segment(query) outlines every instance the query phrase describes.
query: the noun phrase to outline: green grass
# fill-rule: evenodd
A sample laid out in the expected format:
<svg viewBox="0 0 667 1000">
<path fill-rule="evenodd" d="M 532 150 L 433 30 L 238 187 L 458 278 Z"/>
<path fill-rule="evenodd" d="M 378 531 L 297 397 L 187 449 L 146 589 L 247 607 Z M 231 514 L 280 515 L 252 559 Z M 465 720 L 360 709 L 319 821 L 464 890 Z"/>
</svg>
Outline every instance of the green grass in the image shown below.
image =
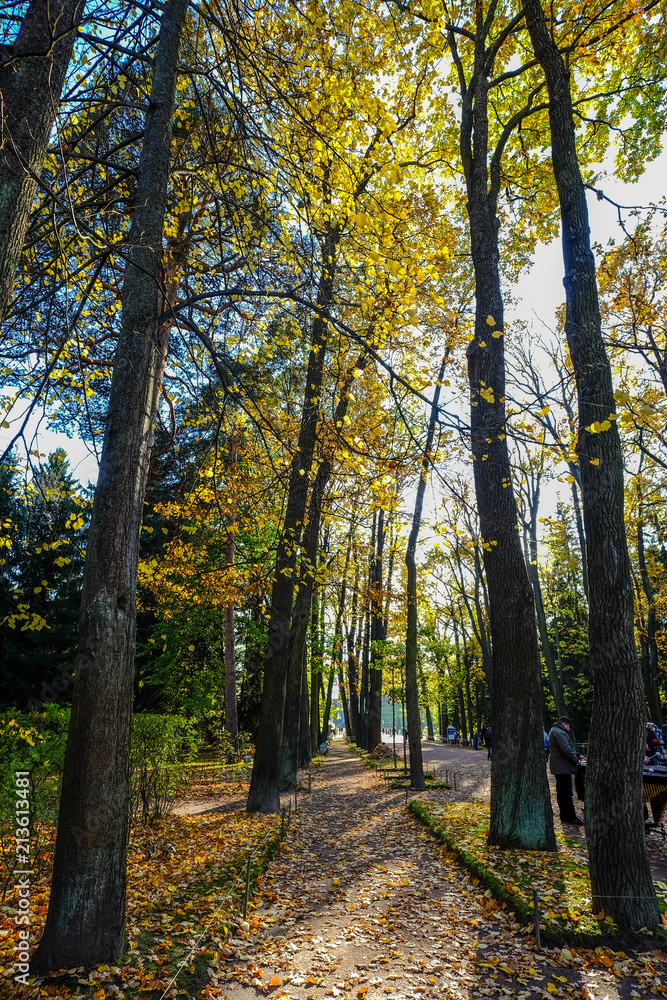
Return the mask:
<svg viewBox="0 0 667 1000">
<path fill-rule="evenodd" d="M 532 851 L 507 851 L 487 845 L 489 826 L 489 804 L 463 802 L 446 804 L 414 800 L 409 807 L 416 817 L 440 840 L 450 848 L 464 865 L 487 889 L 486 896 L 494 898 L 515 912 L 527 926 L 534 922 L 533 892 L 536 888 L 539 894 L 540 924 L 546 937 L 591 943 L 615 934 L 618 929 L 610 917 L 598 918 L 591 913 L 591 891 L 586 850 L 582 844 L 556 832 L 558 849 L 557 853 Z M 667 883 L 655 882 L 661 912 L 667 912 Z M 662 937 L 663 929 L 657 928 L 655 933 Z"/>
</svg>

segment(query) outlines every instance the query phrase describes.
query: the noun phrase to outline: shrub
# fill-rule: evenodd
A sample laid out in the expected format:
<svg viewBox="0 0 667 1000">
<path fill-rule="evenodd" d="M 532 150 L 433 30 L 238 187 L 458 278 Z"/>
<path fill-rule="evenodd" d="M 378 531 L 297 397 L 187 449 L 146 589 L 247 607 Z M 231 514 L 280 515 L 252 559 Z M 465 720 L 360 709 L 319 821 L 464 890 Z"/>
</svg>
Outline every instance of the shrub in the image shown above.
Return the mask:
<svg viewBox="0 0 667 1000">
<path fill-rule="evenodd" d="M 16 792 L 15 771 L 28 771 L 30 783 L 28 802 L 30 813 L 30 867 L 37 878 L 49 869 L 55 840 L 54 835 L 59 803 L 61 781 L 69 720 L 69 709 L 49 704 L 42 713 L 27 713 L 9 712 L 0 718 L 0 838 L 1 894 L 3 898 L 17 866 L 14 837 Z"/>
<path fill-rule="evenodd" d="M 140 815 L 142 824 L 154 823 L 170 812 L 176 797 L 188 782 L 188 766 L 196 756 L 200 743 L 195 726 L 182 717 L 141 714 L 133 716 L 131 763 L 131 821 L 136 821 Z"/>
</svg>

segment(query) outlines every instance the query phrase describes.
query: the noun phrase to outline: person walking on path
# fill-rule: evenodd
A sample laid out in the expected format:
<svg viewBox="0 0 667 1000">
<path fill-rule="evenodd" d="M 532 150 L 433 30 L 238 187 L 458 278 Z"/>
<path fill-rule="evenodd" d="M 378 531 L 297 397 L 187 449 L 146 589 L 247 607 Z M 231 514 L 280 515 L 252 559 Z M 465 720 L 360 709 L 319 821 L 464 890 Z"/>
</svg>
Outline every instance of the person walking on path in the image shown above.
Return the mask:
<svg viewBox="0 0 667 1000">
<path fill-rule="evenodd" d="M 492 757 L 492 730 L 490 724 L 486 723 L 482 729 L 482 734 L 484 739 L 484 743 L 487 749 L 487 758 L 489 761 Z"/>
<path fill-rule="evenodd" d="M 576 771 L 581 758 L 578 753 L 575 740 L 571 730 L 571 722 L 567 716 L 561 716 L 550 731 L 548 739 L 550 770 L 555 777 L 556 783 L 556 793 L 561 822 L 578 826 L 584 825 L 576 814 L 573 799 L 572 776 Z"/>
</svg>

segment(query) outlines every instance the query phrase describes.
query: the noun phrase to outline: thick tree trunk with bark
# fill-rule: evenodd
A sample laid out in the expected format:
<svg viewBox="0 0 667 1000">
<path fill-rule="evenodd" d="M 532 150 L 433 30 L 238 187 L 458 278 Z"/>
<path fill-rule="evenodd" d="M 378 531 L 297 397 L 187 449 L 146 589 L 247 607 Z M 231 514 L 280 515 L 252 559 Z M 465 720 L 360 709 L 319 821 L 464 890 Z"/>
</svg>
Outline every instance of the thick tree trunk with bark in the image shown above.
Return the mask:
<svg viewBox="0 0 667 1000">
<path fill-rule="evenodd" d="M 594 258 L 591 249 L 586 195 L 577 155 L 569 72 L 554 40 L 539 0 L 524 0 L 524 10 L 535 54 L 544 71 L 548 87 L 553 169 L 560 199 L 566 298 L 566 335 L 576 379 L 579 409 L 579 436 L 577 446 L 581 478 L 589 585 L 589 642 L 594 691 L 587 771 L 586 834 L 594 909 L 612 916 L 621 928 L 637 929 L 659 923 L 659 913 L 646 851 L 642 811 L 642 767 L 645 732 L 645 705 L 634 640 L 632 583 L 624 520 L 623 462 L 620 439 L 616 425 L 611 372 L 602 337 Z M 597 423 L 606 425 L 596 434 L 590 428 Z"/>
<path fill-rule="evenodd" d="M 312 324 L 311 344 L 306 374 L 298 446 L 291 465 L 285 515 L 277 551 L 268 630 L 263 692 L 253 768 L 246 809 L 250 812 L 272 813 L 280 810 L 280 779 L 284 705 L 292 631 L 291 626 L 294 586 L 294 571 L 306 513 L 309 480 L 315 451 L 327 341 L 327 322 L 319 313 Z M 332 229 L 327 235 L 322 244 L 322 267 L 317 298 L 319 309 L 326 309 L 332 302 L 338 232 Z"/>
<path fill-rule="evenodd" d="M 168 0 L 163 16 L 146 121 L 122 299 L 122 323 L 112 381 L 101 461 L 88 540 L 83 586 L 79 647 L 63 780 L 50 902 L 44 934 L 31 963 L 34 972 L 116 961 L 124 946 L 126 859 L 129 799 L 129 764 L 136 619 L 136 589 L 140 528 L 153 435 L 152 418 L 156 373 L 163 369 L 158 329 L 163 232 L 170 164 L 171 127 L 181 39 L 188 0 Z"/>
<path fill-rule="evenodd" d="M 484 44 L 484 32 L 480 12 L 476 40 L 474 76 L 462 100 L 461 150 L 467 188 L 476 302 L 474 338 L 467 351 L 471 406 L 471 446 L 480 530 L 488 592 L 493 658 L 492 724 L 494 736 L 491 787 L 490 843 L 505 848 L 556 850 L 550 797 L 542 746 L 542 692 L 533 597 L 524 562 L 518 528 L 518 515 L 506 438 L 504 320 L 499 270 L 497 199 L 500 188 L 500 159 L 491 162 L 489 187 L 488 128 L 488 56 Z"/>
<path fill-rule="evenodd" d="M 85 0 L 31 0 L 24 16 L 15 43 L 5 47 L 0 59 L 0 281 L 0 320 L 4 317 L 11 294 L 16 269 L 20 258 L 40 175 L 42 170 L 78 28 L 84 15 Z"/>
</svg>

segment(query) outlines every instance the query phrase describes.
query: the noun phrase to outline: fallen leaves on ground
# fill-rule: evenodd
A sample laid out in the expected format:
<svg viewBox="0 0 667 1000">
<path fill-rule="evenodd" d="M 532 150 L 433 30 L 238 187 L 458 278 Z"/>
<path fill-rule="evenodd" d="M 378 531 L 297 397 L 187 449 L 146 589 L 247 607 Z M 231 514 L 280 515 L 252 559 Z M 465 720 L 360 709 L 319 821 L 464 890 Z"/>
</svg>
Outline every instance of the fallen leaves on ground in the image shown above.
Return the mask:
<svg viewBox="0 0 667 1000">
<path fill-rule="evenodd" d="M 7 896 L 0 924 L 0 982 L 10 982 L 14 997 L 44 996 L 73 997 L 135 996 L 142 992 L 168 989 L 179 967 L 194 975 L 202 967 L 214 966 L 234 955 L 250 925 L 239 928 L 239 912 L 244 891 L 247 856 L 251 855 L 251 873 L 255 878 L 267 855 L 275 849 L 280 828 L 280 818 L 240 812 L 221 814 L 211 813 L 195 816 L 169 816 L 154 827 L 133 828 L 128 849 L 127 918 L 128 947 L 126 955 L 114 966 L 101 965 L 87 975 L 81 970 L 71 970 L 58 985 L 49 984 L 41 991 L 14 983 L 15 908 L 17 899 Z M 31 953 L 40 937 L 48 905 L 49 879 L 32 887 Z M 237 937 L 226 940 L 231 926 L 235 924 Z"/>
<path fill-rule="evenodd" d="M 485 803 L 458 802 L 454 803 L 420 802 L 413 806 L 415 813 L 463 859 L 467 866 L 492 884 L 485 895 L 499 894 L 513 904 L 524 920 L 532 921 L 533 893 L 537 889 L 539 894 L 540 922 L 545 929 L 602 936 L 616 929 L 611 918 L 597 919 L 591 911 L 591 893 L 586 842 L 571 840 L 556 830 L 558 849 L 556 853 L 499 849 L 488 845 L 489 821 L 489 806 Z M 666 885 L 656 881 L 656 890 L 663 905 L 667 904 Z"/>
</svg>

